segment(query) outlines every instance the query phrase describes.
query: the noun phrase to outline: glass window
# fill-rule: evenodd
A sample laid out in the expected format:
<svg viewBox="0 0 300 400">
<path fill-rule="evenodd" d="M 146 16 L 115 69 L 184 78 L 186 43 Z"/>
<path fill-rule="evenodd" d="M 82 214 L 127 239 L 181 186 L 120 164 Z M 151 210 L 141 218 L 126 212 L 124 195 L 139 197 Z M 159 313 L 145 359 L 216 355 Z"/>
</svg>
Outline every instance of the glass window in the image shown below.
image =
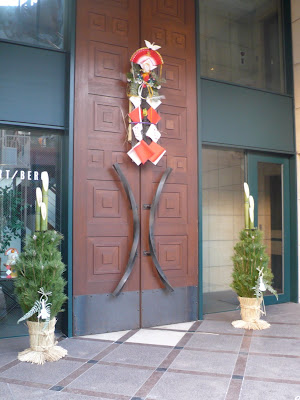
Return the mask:
<svg viewBox="0 0 300 400">
<path fill-rule="evenodd" d="M 282 20 L 280 2 L 276 0 L 249 0 L 245 1 L 237 0 L 200 0 L 200 44 L 201 72 L 203 76 L 236 83 L 241 85 L 259 88 L 277 92 L 284 92 L 284 85 L 282 37 Z"/>
<path fill-rule="evenodd" d="M 17 325 L 16 321 L 23 315 L 14 296 L 13 271 L 10 265 L 15 255 L 21 252 L 25 236 L 35 231 L 35 208 L 36 188 L 41 186 L 41 172 L 47 171 L 49 175 L 48 210 L 48 229 L 55 229 L 61 232 L 61 169 L 62 137 L 55 132 L 31 130 L 0 129 L 0 337 L 16 336 L 26 334 L 26 330 L 23 324 Z"/>
<path fill-rule="evenodd" d="M 238 301 L 236 295 L 229 286 L 232 280 L 231 276 L 233 267 L 231 258 L 233 254 L 233 247 L 239 238 L 239 234 L 244 226 L 244 195 L 243 191 L 244 173 L 244 153 L 241 151 L 227 150 L 205 147 L 202 153 L 202 189 L 203 203 L 202 207 L 203 241 L 203 309 L 204 313 L 208 313 L 232 310 L 238 306 Z"/>
<path fill-rule="evenodd" d="M 284 272 L 283 241 L 284 237 L 283 226 L 283 216 L 282 212 L 283 206 L 282 202 L 283 198 L 282 188 L 282 165 L 278 164 L 259 162 L 258 165 L 258 223 L 259 229 L 264 232 L 264 243 L 266 246 L 266 250 L 270 258 L 269 265 L 274 275 L 273 286 L 276 290 L 278 294 L 283 293 L 283 288 L 284 284 L 283 280 Z"/>
<path fill-rule="evenodd" d="M 0 0 L 0 39 L 10 40 L 16 42 L 32 44 L 34 45 L 59 49 L 63 49 L 63 33 L 64 23 L 63 19 L 64 11 L 64 0 Z"/>
</svg>

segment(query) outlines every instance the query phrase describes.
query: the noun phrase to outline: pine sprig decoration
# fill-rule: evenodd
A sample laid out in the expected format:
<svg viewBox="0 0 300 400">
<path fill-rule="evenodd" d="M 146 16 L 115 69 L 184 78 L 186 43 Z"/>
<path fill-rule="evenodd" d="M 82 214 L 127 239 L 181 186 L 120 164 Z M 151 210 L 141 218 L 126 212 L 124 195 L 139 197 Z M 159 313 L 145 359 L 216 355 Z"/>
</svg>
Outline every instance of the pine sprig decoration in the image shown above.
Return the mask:
<svg viewBox="0 0 300 400">
<path fill-rule="evenodd" d="M 259 279 L 258 279 L 254 288 L 254 292 L 256 297 L 258 298 L 263 296 L 263 294 L 260 287 L 260 283 Z M 278 295 L 276 290 L 269 284 L 264 281 L 265 289 L 267 290 L 275 296 L 278 301 Z"/>
<path fill-rule="evenodd" d="M 127 87 L 127 93 L 128 97 L 133 96 L 138 96 L 138 92 L 139 88 L 143 83 L 143 75 L 142 77 L 143 71 L 139 64 L 133 63 L 131 69 L 126 75 L 128 84 Z M 149 79 L 146 84 L 152 89 L 152 96 L 160 96 L 158 91 L 161 87 L 161 84 L 166 82 L 166 80 L 158 75 L 153 70 L 149 72 Z"/>
<path fill-rule="evenodd" d="M 36 301 L 39 301 L 40 297 L 39 291 L 42 286 L 46 292 L 52 292 L 51 301 L 51 319 L 55 317 L 62 309 L 62 307 L 67 298 L 63 291 L 67 281 L 63 277 L 65 266 L 61 260 L 61 254 L 59 250 L 60 243 L 63 238 L 61 234 L 53 230 L 35 232 L 35 234 L 27 237 L 26 244 L 23 251 L 20 255 L 15 267 L 18 276 L 15 282 L 15 292 L 24 314 L 28 313 L 32 308 Z M 33 315 L 29 320 L 37 322 L 37 315 Z"/>
<path fill-rule="evenodd" d="M 16 322 L 18 323 L 30 318 L 31 317 L 35 314 L 39 312 L 40 308 L 40 302 L 37 300 L 32 308 Z"/>
<path fill-rule="evenodd" d="M 257 297 L 258 293 L 256 289 L 259 275 L 257 268 L 262 268 L 264 281 L 268 289 L 273 293 L 275 292 L 271 285 L 272 285 L 273 276 L 272 272 L 268 267 L 269 257 L 265 251 L 266 247 L 262 242 L 263 238 L 263 235 L 261 231 L 257 229 L 245 229 L 240 232 L 240 241 L 234 246 L 234 254 L 232 258 L 234 266 L 232 275 L 233 281 L 230 287 L 237 293 L 239 297 L 245 297 L 252 298 Z M 270 290 L 271 287 L 273 291 Z"/>
</svg>

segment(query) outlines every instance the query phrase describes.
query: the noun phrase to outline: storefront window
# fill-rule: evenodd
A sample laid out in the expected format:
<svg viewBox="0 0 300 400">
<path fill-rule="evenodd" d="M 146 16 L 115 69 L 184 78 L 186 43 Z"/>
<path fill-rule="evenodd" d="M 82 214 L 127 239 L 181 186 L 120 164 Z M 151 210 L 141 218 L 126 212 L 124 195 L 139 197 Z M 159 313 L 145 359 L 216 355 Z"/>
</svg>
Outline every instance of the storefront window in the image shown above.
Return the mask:
<svg viewBox="0 0 300 400">
<path fill-rule="evenodd" d="M 63 18 L 64 14 L 64 0 L 0 0 L 0 39 L 10 40 L 11 41 L 58 49 L 62 49 L 64 44 L 63 35 L 64 22 Z"/>
<path fill-rule="evenodd" d="M 281 93 L 285 91 L 284 84 L 282 33 L 282 19 L 280 2 L 276 0 L 256 0 L 240 1 L 200 0 L 200 42 L 201 72 L 202 76 L 225 81 L 233 82 L 245 86 L 254 87 Z"/>
<path fill-rule="evenodd" d="M 49 175 L 48 210 L 48 229 L 61 230 L 61 157 L 62 137 L 55 132 L 30 130 L 0 129 L 0 338 L 25 334 L 26 330 L 22 324 L 16 324 L 22 313 L 15 299 L 13 287 L 14 275 L 9 267 L 12 259 L 22 251 L 25 236 L 34 232 L 35 227 L 35 196 L 36 188 L 41 186 L 41 172 L 47 171 Z"/>
</svg>

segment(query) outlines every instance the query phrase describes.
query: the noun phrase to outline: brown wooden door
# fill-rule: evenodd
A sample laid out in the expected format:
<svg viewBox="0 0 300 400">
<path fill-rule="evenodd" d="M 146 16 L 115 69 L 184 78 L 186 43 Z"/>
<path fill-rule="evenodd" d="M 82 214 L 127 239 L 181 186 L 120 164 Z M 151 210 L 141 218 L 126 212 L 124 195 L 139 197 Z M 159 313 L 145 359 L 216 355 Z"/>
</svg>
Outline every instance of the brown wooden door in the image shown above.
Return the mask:
<svg viewBox="0 0 300 400">
<path fill-rule="evenodd" d="M 172 293 L 164 290 L 153 263 L 151 257 L 143 257 L 141 270 L 142 300 L 142 326 L 150 326 L 197 319 L 197 303 L 198 293 L 197 286 L 198 274 L 197 209 L 198 205 L 197 180 L 197 140 L 196 75 L 195 32 L 194 22 L 195 18 L 194 2 L 182 0 L 158 1 L 142 1 L 141 39 L 146 39 L 161 46 L 161 53 L 164 59 L 163 76 L 166 80 L 161 91 L 165 98 L 158 110 L 161 117 L 158 128 L 162 135 L 161 145 L 168 151 L 157 166 L 147 163 L 141 169 L 141 198 L 142 230 L 141 243 L 142 249 L 149 249 L 148 232 L 149 210 L 144 210 L 143 204 L 151 203 L 161 176 L 167 167 L 171 167 L 172 171 L 164 187 L 156 213 L 155 226 L 155 242 L 159 262 L 174 290 Z"/>
<path fill-rule="evenodd" d="M 77 0 L 75 83 L 74 174 L 73 297 L 74 334 L 79 335 L 135 328 L 163 323 L 178 322 L 197 318 L 197 152 L 194 25 L 194 2 L 181 0 L 142 0 Z M 125 141 L 126 132 L 122 115 L 128 113 L 128 100 L 126 96 L 126 74 L 130 67 L 129 60 L 132 53 L 144 44 L 143 39 L 154 41 L 162 46 L 161 53 L 165 61 L 163 72 L 167 81 L 162 91 L 166 98 L 158 110 L 162 118 L 158 128 L 162 134 L 162 145 L 166 147 L 167 153 L 156 167 L 148 162 L 139 168 L 126 155 L 129 148 Z M 133 232 L 132 211 L 124 189 L 111 165 L 118 162 L 132 189 L 139 210 L 141 233 L 138 255 L 131 275 L 119 296 L 115 297 L 111 294 L 123 275 L 132 243 Z M 171 293 L 165 291 L 154 267 L 151 257 L 143 255 L 143 251 L 148 250 L 149 212 L 142 207 L 152 202 L 159 181 L 167 166 L 173 167 L 173 171 L 164 187 L 157 212 L 155 226 L 155 242 L 160 263 L 175 290 Z M 153 304 L 161 307 L 160 313 L 154 312 Z"/>
</svg>

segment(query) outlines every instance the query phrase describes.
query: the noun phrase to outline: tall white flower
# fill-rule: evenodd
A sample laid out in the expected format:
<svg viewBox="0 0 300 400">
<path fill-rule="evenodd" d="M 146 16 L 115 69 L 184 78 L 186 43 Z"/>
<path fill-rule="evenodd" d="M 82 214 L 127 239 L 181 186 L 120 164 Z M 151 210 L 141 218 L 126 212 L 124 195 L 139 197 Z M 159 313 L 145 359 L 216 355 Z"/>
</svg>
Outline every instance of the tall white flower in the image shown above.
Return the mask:
<svg viewBox="0 0 300 400">
<path fill-rule="evenodd" d="M 45 203 L 42 203 L 41 206 L 41 215 L 43 220 L 46 220 L 47 214 L 47 209 Z"/>
<path fill-rule="evenodd" d="M 244 182 L 244 188 L 245 198 L 249 199 L 250 192 L 249 188 L 248 183 Z"/>
</svg>

